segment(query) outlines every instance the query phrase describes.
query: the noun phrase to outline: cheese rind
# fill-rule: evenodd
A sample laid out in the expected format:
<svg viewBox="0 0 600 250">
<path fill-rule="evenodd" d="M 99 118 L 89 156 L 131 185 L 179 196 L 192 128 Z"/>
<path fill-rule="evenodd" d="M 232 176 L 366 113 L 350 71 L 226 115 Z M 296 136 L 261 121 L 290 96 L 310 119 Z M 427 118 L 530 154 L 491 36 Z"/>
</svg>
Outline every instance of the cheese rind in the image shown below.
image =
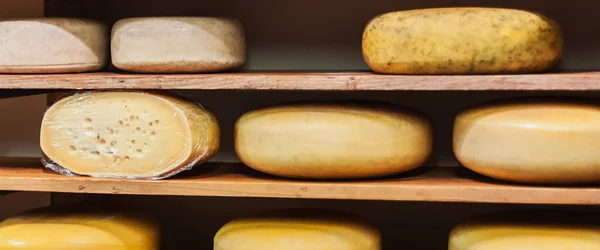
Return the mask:
<svg viewBox="0 0 600 250">
<path fill-rule="evenodd" d="M 600 181 L 600 106 L 593 104 L 545 101 L 535 101 L 527 102 L 517 101 L 512 103 L 499 103 L 481 106 L 464 111 L 456 117 L 454 128 L 453 148 L 458 160 L 466 167 L 483 175 L 504 180 L 527 183 L 568 184 Z"/>
<path fill-rule="evenodd" d="M 37 212 L 33 214 L 25 214 L 11 217 L 0 223 L 0 249 L 7 250 L 27 249 L 32 250 L 55 250 L 66 249 L 89 250 L 155 250 L 159 248 L 160 236 L 159 228 L 156 222 L 148 218 L 119 213 L 93 213 L 89 212 L 63 213 L 47 213 Z"/>
<path fill-rule="evenodd" d="M 199 104 L 186 101 L 175 97 L 151 93 L 131 92 L 87 92 L 67 97 L 57 102 L 48 109 L 42 121 L 40 145 L 47 159 L 46 166 L 60 173 L 101 177 L 143 179 L 162 179 L 192 168 L 195 164 L 203 162 L 215 155 L 219 147 L 219 125 L 214 115 Z"/>
<path fill-rule="evenodd" d="M 214 237 L 214 250 L 278 250 L 282 249 L 293 250 L 324 250 L 335 249 L 358 250 L 381 250 L 381 236 L 379 231 L 362 218 L 355 215 L 331 211 L 305 210 L 285 210 L 233 220 L 222 227 Z"/>
<path fill-rule="evenodd" d="M 555 66 L 561 57 L 563 46 L 562 31 L 556 22 L 540 14 L 519 10 L 495 8 L 435 8 L 393 12 L 377 16 L 368 23 L 363 33 L 362 46 L 364 60 L 372 70 L 380 73 L 397 74 L 472 74 L 495 73 L 521 73 L 545 71 Z"/>
<path fill-rule="evenodd" d="M 236 152 L 241 161 L 251 168 L 274 175 L 296 178 L 356 178 L 373 177 L 394 174 L 414 169 L 426 161 L 432 150 L 432 135 L 430 123 L 427 119 L 411 110 L 385 106 L 354 105 L 341 103 L 317 103 L 313 104 L 298 104 L 267 108 L 246 113 L 236 122 L 234 135 Z"/>
<path fill-rule="evenodd" d="M 0 73 L 65 73 L 95 71 L 104 67 L 108 60 L 108 45 L 109 35 L 107 26 L 102 23 L 93 20 L 70 18 L 32 18 L 30 19 L 10 19 L 0 21 L 0 62 Z"/>
<path fill-rule="evenodd" d="M 243 65 L 246 59 L 244 31 L 240 22 L 230 18 L 202 17 L 153 17 L 151 18 L 129 18 L 118 21 L 114 26 L 112 32 L 112 62 L 119 69 L 135 72 L 177 73 L 210 72 L 235 69 Z"/>
<path fill-rule="evenodd" d="M 584 220 L 571 222 L 564 220 L 560 221 L 552 220 L 558 218 L 544 218 L 544 222 L 529 219 L 536 216 L 530 213 L 530 218 L 523 218 L 519 220 L 507 220 L 493 219 L 470 221 L 462 223 L 453 228 L 450 234 L 449 241 L 449 250 L 517 250 L 521 249 L 536 250 L 584 249 L 595 250 L 600 250 L 600 228 L 596 225 L 592 225 Z M 555 213 L 555 216 L 565 217 L 565 214 Z"/>
</svg>

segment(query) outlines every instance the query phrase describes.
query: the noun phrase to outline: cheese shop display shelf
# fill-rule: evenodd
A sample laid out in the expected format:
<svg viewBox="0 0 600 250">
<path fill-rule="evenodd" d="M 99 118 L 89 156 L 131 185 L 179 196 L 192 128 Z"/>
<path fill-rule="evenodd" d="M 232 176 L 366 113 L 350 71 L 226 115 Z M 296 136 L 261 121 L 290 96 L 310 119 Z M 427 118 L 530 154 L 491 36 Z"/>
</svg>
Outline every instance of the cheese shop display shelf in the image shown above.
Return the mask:
<svg viewBox="0 0 600 250">
<path fill-rule="evenodd" d="M 3 158 L 0 162 L 0 190 L 72 193 L 105 194 L 122 194 L 145 195 L 235 197 L 329 199 L 447 202 L 496 203 L 529 204 L 559 204 L 592 205 L 600 204 L 600 188 L 593 186 L 578 186 L 564 187 L 519 185 L 495 181 L 476 174 L 464 168 L 430 167 L 423 167 L 404 174 L 384 178 L 361 180 L 327 181 L 294 180 L 268 176 L 252 170 L 241 164 L 233 163 L 206 163 L 173 178 L 157 181 L 114 179 L 63 176 L 43 168 L 38 158 Z"/>
<path fill-rule="evenodd" d="M 296 72 L 280 71 L 260 72 L 217 73 L 207 74 L 151 74 L 91 73 L 69 74 L 0 75 L 0 89 L 154 89 L 186 89 L 209 90 L 333 90 L 337 91 L 370 90 L 378 91 L 409 90 L 438 91 L 450 90 L 465 91 L 469 90 L 480 91 L 506 90 L 571 91 L 600 90 L 600 72 L 565 72 L 540 74 L 472 75 L 387 75 L 368 72 Z"/>
</svg>

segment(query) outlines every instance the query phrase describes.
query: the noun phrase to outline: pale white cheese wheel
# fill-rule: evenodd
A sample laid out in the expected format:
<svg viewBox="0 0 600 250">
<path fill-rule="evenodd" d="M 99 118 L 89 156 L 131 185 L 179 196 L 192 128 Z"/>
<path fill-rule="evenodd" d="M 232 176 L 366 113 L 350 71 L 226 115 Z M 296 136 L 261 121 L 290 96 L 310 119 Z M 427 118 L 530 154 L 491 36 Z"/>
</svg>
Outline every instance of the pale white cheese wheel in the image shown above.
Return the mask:
<svg viewBox="0 0 600 250">
<path fill-rule="evenodd" d="M 528 183 L 546 183 L 550 184 L 591 182 L 600 181 L 600 106 L 591 104 L 543 101 L 537 102 L 529 102 L 499 103 L 473 108 L 460 113 L 456 118 L 454 128 L 453 148 L 458 160 L 467 168 L 487 176 L 504 180 Z"/>
<path fill-rule="evenodd" d="M 171 73 L 210 72 L 228 70 L 237 68 L 244 64 L 246 59 L 245 44 L 245 36 L 241 23 L 234 19 L 228 18 L 204 17 L 154 17 L 150 18 L 129 18 L 118 21 L 113 27 L 111 44 L 112 62 L 117 68 L 128 71 L 149 73 L 154 72 Z"/>
<path fill-rule="evenodd" d="M 240 160 L 251 168 L 274 175 L 297 178 L 358 178 L 382 176 L 399 173 L 413 169 L 421 165 L 426 161 L 432 150 L 432 133 L 429 121 L 421 115 L 409 110 L 382 106 L 378 106 L 323 103 L 324 104 L 299 104 L 268 108 L 248 112 L 239 119 L 235 126 L 235 149 Z"/>
<path fill-rule="evenodd" d="M 449 238 L 449 250 L 554 250 L 575 249 L 600 250 L 600 227 L 591 221 L 598 221 L 592 217 L 579 217 L 573 218 L 567 214 L 560 212 L 531 211 L 527 213 L 491 214 L 484 217 L 461 223 L 452 229 Z M 540 212 L 544 216 L 538 216 Z M 594 216 L 593 213 L 587 216 Z"/>
<path fill-rule="evenodd" d="M 10 19 L 0 21 L 0 69 L 0 73 L 65 73 L 95 71 L 104 67 L 107 63 L 109 34 L 108 29 L 103 23 L 91 20 L 70 18 L 34 18 L 30 19 Z"/>
<path fill-rule="evenodd" d="M 335 249 L 354 250 L 381 250 L 381 235 L 378 229 L 362 218 L 353 214 L 343 213 L 339 211 L 311 210 L 297 209 L 299 210 L 289 210 L 275 211 L 233 220 L 222 227 L 214 237 L 214 250 L 331 250 Z"/>
</svg>

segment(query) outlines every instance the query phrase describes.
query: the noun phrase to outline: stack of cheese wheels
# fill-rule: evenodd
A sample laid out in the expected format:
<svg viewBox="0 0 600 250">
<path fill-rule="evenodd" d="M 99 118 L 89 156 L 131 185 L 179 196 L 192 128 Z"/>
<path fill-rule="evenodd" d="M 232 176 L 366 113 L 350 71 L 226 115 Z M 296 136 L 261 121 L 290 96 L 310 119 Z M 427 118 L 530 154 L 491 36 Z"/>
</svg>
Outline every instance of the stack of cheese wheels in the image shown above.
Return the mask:
<svg viewBox="0 0 600 250">
<path fill-rule="evenodd" d="M 214 237 L 214 250 L 221 250 L 303 250 L 327 250 L 336 249 L 359 250 L 381 250 L 381 236 L 379 231 L 359 216 L 335 211 L 296 209 L 298 210 L 289 210 L 275 211 L 250 217 L 233 220 L 222 227 Z"/>
<path fill-rule="evenodd" d="M 198 104 L 171 96 L 138 92 L 86 92 L 67 97 L 57 102 L 48 109 L 43 118 L 41 130 L 41 148 L 46 157 L 44 162 L 47 167 L 64 174 L 73 174 L 100 177 L 143 179 L 159 179 L 168 177 L 191 168 L 194 164 L 206 161 L 215 154 L 219 147 L 219 125 L 213 114 Z"/>
<path fill-rule="evenodd" d="M 600 228 L 597 214 L 579 215 L 556 211 L 532 211 L 521 213 L 493 214 L 470 220 L 455 227 L 451 232 L 449 239 L 449 250 L 520 250 L 524 249 L 531 250 L 593 249 L 600 249 Z"/>
<path fill-rule="evenodd" d="M 97 210 L 92 210 L 83 212 L 69 208 L 65 209 L 43 209 L 8 218 L 0 223 L 0 249 L 7 250 L 14 250 L 29 249 L 33 250 L 64 249 L 72 249 L 91 250 L 100 249 L 123 250 L 154 250 L 159 249 L 160 239 L 160 230 L 155 220 L 146 217 L 119 212 L 108 212 Z"/>
<path fill-rule="evenodd" d="M 394 12 L 378 16 L 369 22 L 364 31 L 362 45 L 364 58 L 369 67 L 376 72 L 394 74 L 467 74 L 490 73 L 516 73 L 545 71 L 556 65 L 562 53 L 563 40 L 561 29 L 555 21 L 536 13 L 511 9 L 487 8 L 437 8 Z"/>
<path fill-rule="evenodd" d="M 455 155 L 464 166 L 482 174 L 498 179 L 528 183 L 560 184 L 594 182 L 600 181 L 600 105 L 592 104 L 546 100 L 532 101 L 513 100 L 484 105 L 466 110 L 458 115 L 455 120 L 453 144 Z"/>
<path fill-rule="evenodd" d="M 293 104 L 256 110 L 245 114 L 236 122 L 234 135 L 236 152 L 241 161 L 251 168 L 274 175 L 296 178 L 358 178 L 384 176 L 414 169 L 426 161 L 432 150 L 432 133 L 429 121 L 421 115 L 411 110 L 391 106 L 378 103 L 362 104 L 338 103 Z"/>
<path fill-rule="evenodd" d="M 152 18 L 132 18 L 120 20 L 114 25 L 112 33 L 112 62 L 119 69 L 136 72 L 154 72 L 173 73 L 208 72 L 228 70 L 237 68 L 245 63 L 245 44 L 244 31 L 239 21 L 230 18 L 196 17 L 154 17 Z"/>
<path fill-rule="evenodd" d="M 0 69 L 0 73 L 64 73 L 94 71 L 102 68 L 107 64 L 108 52 L 108 28 L 100 22 L 84 19 L 62 18 L 35 18 L 31 19 L 12 19 L 0 21 Z"/>
</svg>

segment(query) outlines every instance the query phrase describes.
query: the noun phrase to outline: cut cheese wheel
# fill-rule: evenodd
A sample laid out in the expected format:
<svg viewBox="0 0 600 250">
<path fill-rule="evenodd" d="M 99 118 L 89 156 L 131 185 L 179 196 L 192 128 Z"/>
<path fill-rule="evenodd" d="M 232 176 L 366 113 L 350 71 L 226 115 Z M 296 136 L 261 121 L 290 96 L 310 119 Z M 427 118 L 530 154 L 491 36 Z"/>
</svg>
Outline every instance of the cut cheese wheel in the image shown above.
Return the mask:
<svg viewBox="0 0 600 250">
<path fill-rule="evenodd" d="M 565 218 L 565 213 L 551 212 L 541 212 L 543 216 L 539 215 L 537 210 L 535 213 L 516 214 L 514 219 L 501 214 L 496 219 L 491 215 L 485 219 L 479 219 L 463 223 L 455 227 L 450 233 L 449 250 L 520 250 L 524 249 L 533 250 L 548 250 L 579 249 L 600 250 L 600 226 L 591 224 L 592 217 L 571 219 L 569 217 Z"/>
<path fill-rule="evenodd" d="M 106 65 L 108 56 L 108 42 L 109 38 L 108 28 L 103 24 L 92 20 L 63 18 L 36 18 L 32 19 L 13 19 L 0 21 L 0 69 L 0 73 L 63 73 L 93 71 L 101 69 Z"/>
<path fill-rule="evenodd" d="M 554 21 L 537 13 L 511 9 L 487 8 L 436 8 L 394 12 L 378 16 L 369 22 L 363 34 L 362 46 L 364 59 L 370 68 L 376 72 L 394 74 L 469 74 L 492 73 L 520 73 L 545 71 L 555 66 L 561 57 L 563 46 L 562 32 L 558 24 Z"/>
<path fill-rule="evenodd" d="M 157 223 L 153 220 L 144 217 L 114 212 L 72 212 L 66 213 L 61 211 L 43 212 L 38 211 L 33 213 L 27 213 L 9 218 L 0 223 L 0 249 L 7 250 L 19 250 L 23 249 L 34 250 L 58 250 L 67 249 L 90 250 L 155 250 L 159 248 L 160 234 Z"/>
<path fill-rule="evenodd" d="M 600 105 L 543 100 L 530 102 L 518 101 L 510 103 L 497 103 L 470 109 L 459 114 L 455 120 L 453 145 L 455 154 L 460 162 L 466 167 L 487 176 L 504 180 L 531 183 L 546 183 L 550 184 L 591 182 L 600 181 Z"/>
<path fill-rule="evenodd" d="M 399 173 L 416 168 L 426 161 L 432 150 L 432 131 L 428 120 L 414 111 L 381 105 L 356 105 L 340 103 L 317 103 L 313 104 L 298 104 L 267 108 L 249 112 L 241 117 L 235 125 L 235 149 L 241 161 L 250 167 L 260 171 L 279 176 L 299 178 L 354 178 L 373 177 Z"/>
<path fill-rule="evenodd" d="M 285 210 L 233 220 L 222 227 L 214 237 L 214 250 L 279 250 L 283 249 L 290 250 L 327 250 L 334 249 L 357 250 L 381 250 L 381 233 L 362 218 L 355 215 L 331 211 L 307 210 Z"/>
<path fill-rule="evenodd" d="M 46 166 L 60 173 L 102 177 L 145 179 L 156 179 L 165 178 L 191 168 L 194 164 L 202 162 L 213 156 L 219 148 L 219 126 L 213 114 L 198 104 L 185 101 L 174 97 L 156 94 L 133 92 L 89 92 L 70 96 L 59 101 L 49 108 L 43 118 L 41 132 L 41 149 L 47 157 Z"/>
<path fill-rule="evenodd" d="M 238 21 L 230 18 L 192 17 L 155 17 L 153 18 L 131 18 L 121 20 L 114 25 L 112 33 L 112 62 L 119 69 L 136 72 L 162 72 L 166 73 L 187 72 L 209 72 L 236 69 L 245 63 L 245 40 L 243 28 Z"/>
</svg>

